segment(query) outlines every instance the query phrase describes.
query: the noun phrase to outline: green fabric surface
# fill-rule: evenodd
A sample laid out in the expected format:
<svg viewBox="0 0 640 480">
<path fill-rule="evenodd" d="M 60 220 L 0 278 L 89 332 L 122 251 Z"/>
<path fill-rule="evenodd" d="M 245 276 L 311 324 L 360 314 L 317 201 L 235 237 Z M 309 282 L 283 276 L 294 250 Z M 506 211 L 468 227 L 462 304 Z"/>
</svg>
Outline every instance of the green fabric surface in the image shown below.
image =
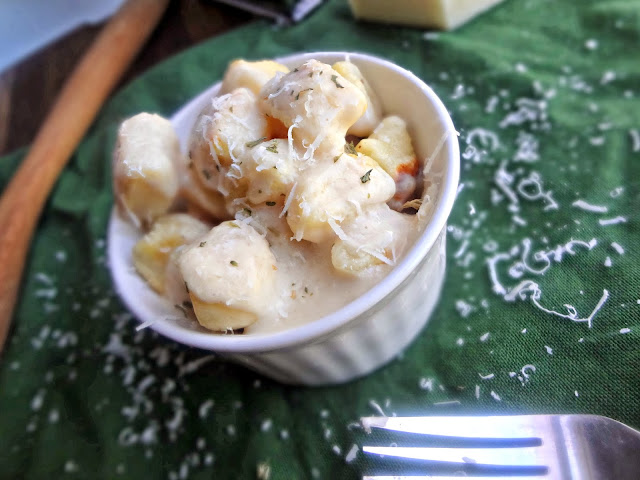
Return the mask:
<svg viewBox="0 0 640 480">
<path fill-rule="evenodd" d="M 259 465 L 270 467 L 270 479 L 327 478 L 356 479 L 372 467 L 361 452 L 347 462 L 352 445 L 362 446 L 365 437 L 352 423 L 362 416 L 385 414 L 589 413 L 606 415 L 640 428 L 640 272 L 638 264 L 640 193 L 640 71 L 636 52 L 640 36 L 640 0 L 510 0 L 454 32 L 443 33 L 354 22 L 345 1 L 330 1 L 299 25 L 280 30 L 260 21 L 206 42 L 162 63 L 113 95 L 58 181 L 36 231 L 8 344 L 0 364 L 0 478 L 258 478 Z M 419 338 L 396 361 L 365 378 L 341 386 L 317 388 L 283 386 L 205 352 L 175 344 L 148 329 L 136 332 L 136 322 L 115 296 L 105 259 L 105 231 L 112 202 L 110 157 L 118 122 L 142 110 L 171 115 L 180 105 L 220 78 L 228 61 L 238 57 L 253 59 L 314 50 L 366 51 L 381 56 L 413 71 L 433 88 L 451 112 L 462 150 L 461 188 L 449 223 L 447 276 L 440 304 Z M 539 285 L 539 296 L 522 289 L 522 299 L 493 291 L 488 261 L 502 251 L 497 267 L 498 280 L 509 290 L 528 279 Z M 594 238 L 596 242 L 557 250 L 544 274 L 534 274 L 546 264 L 532 253 Z M 0 159 L 0 180 L 4 186 L 24 152 Z M 565 304 L 575 307 L 577 318 L 587 318 L 604 298 L 590 326 L 543 310 L 569 315 Z M 586 210 L 579 200 L 607 208 L 607 212 Z M 521 260 L 529 241 L 531 253 Z"/>
</svg>

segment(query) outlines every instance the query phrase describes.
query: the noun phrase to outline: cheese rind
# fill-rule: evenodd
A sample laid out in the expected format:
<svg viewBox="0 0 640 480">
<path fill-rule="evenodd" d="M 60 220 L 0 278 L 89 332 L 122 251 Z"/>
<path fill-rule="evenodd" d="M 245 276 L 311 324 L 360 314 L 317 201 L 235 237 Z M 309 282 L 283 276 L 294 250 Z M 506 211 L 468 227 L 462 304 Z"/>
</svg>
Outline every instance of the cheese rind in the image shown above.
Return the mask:
<svg viewBox="0 0 640 480">
<path fill-rule="evenodd" d="M 388 0 L 349 0 L 353 14 L 358 19 L 388 23 L 393 23 L 423 27 L 429 27 L 446 30 L 454 29 L 493 6 L 501 2 L 503 0 L 396 0 L 392 2 Z"/>
</svg>

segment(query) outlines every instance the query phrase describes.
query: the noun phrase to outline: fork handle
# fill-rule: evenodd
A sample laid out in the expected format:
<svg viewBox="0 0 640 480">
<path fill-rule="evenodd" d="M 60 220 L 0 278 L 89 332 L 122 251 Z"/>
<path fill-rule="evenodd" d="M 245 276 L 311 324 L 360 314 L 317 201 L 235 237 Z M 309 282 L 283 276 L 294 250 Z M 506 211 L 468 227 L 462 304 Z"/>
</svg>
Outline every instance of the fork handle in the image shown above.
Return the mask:
<svg viewBox="0 0 640 480">
<path fill-rule="evenodd" d="M 2 353 L 9 328 L 33 231 L 45 202 L 57 178 L 106 99 L 155 27 L 168 5 L 168 0 L 129 0 L 111 19 L 85 54 L 70 76 L 41 127 L 26 157 L 6 188 L 0 200 L 0 224 L 2 231 L 0 238 L 0 353 Z"/>
</svg>

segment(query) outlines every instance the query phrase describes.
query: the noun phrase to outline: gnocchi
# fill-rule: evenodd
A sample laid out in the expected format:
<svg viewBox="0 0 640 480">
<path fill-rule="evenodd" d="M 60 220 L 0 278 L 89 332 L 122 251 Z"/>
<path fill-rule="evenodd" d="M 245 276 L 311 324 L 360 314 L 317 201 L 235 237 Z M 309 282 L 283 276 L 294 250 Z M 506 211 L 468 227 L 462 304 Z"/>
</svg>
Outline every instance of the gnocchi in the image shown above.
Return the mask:
<svg viewBox="0 0 640 480">
<path fill-rule="evenodd" d="M 122 211 L 138 226 L 147 227 L 161 215 L 167 212 L 173 203 L 179 187 L 177 165 L 180 155 L 178 139 L 169 121 L 157 115 L 141 113 L 123 122 L 119 130 L 114 156 L 113 168 L 114 188 L 117 202 Z"/>
</svg>

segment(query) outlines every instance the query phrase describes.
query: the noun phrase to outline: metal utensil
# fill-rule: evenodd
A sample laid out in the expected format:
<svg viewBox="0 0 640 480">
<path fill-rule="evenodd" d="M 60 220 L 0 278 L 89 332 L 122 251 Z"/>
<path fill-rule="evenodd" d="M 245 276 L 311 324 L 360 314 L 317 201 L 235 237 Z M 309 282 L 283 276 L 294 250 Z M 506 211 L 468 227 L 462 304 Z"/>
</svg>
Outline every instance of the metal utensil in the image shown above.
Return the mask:
<svg viewBox="0 0 640 480">
<path fill-rule="evenodd" d="M 593 415 L 533 415 L 527 416 L 441 417 L 369 417 L 360 419 L 367 434 L 374 429 L 412 434 L 413 442 L 430 443 L 436 446 L 401 446 L 402 435 L 390 446 L 363 446 L 362 451 L 372 455 L 379 455 L 392 462 L 395 468 L 402 464 L 401 459 L 412 459 L 412 476 L 397 476 L 405 471 L 392 476 L 364 476 L 367 480 L 432 478 L 447 479 L 460 477 L 456 473 L 473 474 L 474 478 L 565 479 L 615 479 L 620 480 L 640 478 L 640 432 L 609 418 Z M 438 465 L 459 468 L 453 475 L 419 476 L 433 470 Z M 455 446 L 437 446 L 443 443 L 451 444 L 452 439 L 457 440 Z"/>
<path fill-rule="evenodd" d="M 273 20 L 278 25 L 284 26 L 299 22 L 312 12 L 316 8 L 325 0 L 304 0 L 274 1 L 240 0 L 213 0 L 213 1 L 246 11 L 255 15 Z"/>
</svg>

